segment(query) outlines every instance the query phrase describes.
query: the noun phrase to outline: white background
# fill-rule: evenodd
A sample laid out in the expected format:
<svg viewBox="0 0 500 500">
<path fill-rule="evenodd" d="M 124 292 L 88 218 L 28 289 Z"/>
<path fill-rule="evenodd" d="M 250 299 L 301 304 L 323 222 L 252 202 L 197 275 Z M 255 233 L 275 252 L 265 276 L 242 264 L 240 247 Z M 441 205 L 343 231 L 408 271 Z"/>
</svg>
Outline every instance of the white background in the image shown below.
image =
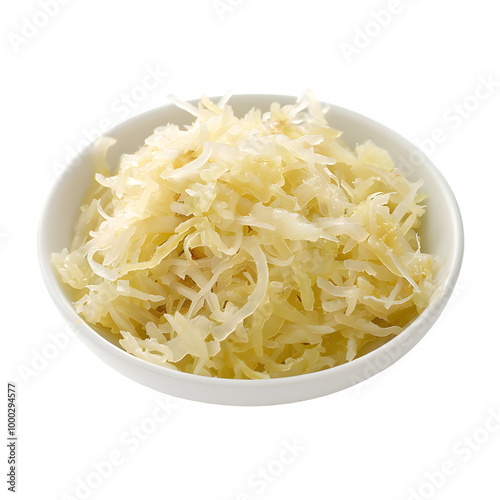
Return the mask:
<svg viewBox="0 0 500 500">
<path fill-rule="evenodd" d="M 221 0 L 216 8 L 212 0 L 172 1 L 58 0 L 49 20 L 36 0 L 3 3 L 1 18 L 3 71 L 1 81 L 2 150 L 1 211 L 1 278 L 5 379 L 18 382 L 18 499 L 116 498 L 234 500 L 239 499 L 363 499 L 378 500 L 499 498 L 500 426 L 486 428 L 489 413 L 500 411 L 500 334 L 498 326 L 498 225 L 500 80 L 498 15 L 491 0 L 461 1 L 401 0 L 398 5 L 388 0 L 338 1 Z M 451 303 L 423 341 L 394 366 L 359 386 L 317 400 L 278 407 L 226 407 L 169 399 L 178 408 L 163 424 L 154 423 L 155 398 L 167 398 L 114 372 L 64 331 L 64 325 L 41 281 L 36 255 L 36 232 L 41 208 L 71 147 L 75 147 L 104 120 L 114 124 L 136 113 L 163 104 L 171 91 L 183 99 L 220 94 L 231 88 L 238 92 L 297 94 L 311 87 L 319 99 L 352 109 L 384 123 L 416 143 L 430 138 L 437 127 L 444 130 L 445 139 L 434 147 L 426 140 L 430 155 L 449 182 L 461 207 L 466 233 L 466 252 L 461 275 Z M 92 462 L 102 462 L 119 453 L 122 459 L 106 479 L 96 475 Z M 139 88 L 150 67 L 164 74 L 155 88 L 142 93 Z M 301 449 L 289 464 L 279 465 L 285 441 Z M 130 438 L 133 427 L 143 425 L 149 433 L 136 449 Z M 473 97 L 481 78 L 495 82 L 479 101 Z M 272 482 L 255 482 L 255 475 L 270 468 Z M 392 7 L 389 22 L 373 14 Z M 56 334 L 65 341 L 57 351 L 50 347 Z M 445 476 L 438 472 L 446 461 L 453 472 Z M 457 107 L 465 103 L 469 110 L 459 119 Z M 90 478 L 91 492 L 76 486 Z M 125 105 L 123 100 L 132 93 L 138 98 Z M 27 26 L 33 20 L 43 27 Z M 5 447 L 0 460 L 7 462 Z"/>
</svg>

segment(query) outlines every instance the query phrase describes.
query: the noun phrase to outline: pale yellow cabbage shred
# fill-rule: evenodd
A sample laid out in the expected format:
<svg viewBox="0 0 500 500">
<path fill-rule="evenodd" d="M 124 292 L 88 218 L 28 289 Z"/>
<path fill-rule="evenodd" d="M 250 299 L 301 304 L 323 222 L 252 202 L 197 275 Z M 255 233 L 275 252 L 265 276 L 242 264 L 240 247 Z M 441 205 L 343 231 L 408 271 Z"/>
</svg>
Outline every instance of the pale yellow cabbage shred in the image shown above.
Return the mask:
<svg viewBox="0 0 500 500">
<path fill-rule="evenodd" d="M 307 92 L 293 106 L 273 104 L 268 112 L 252 109 L 241 119 L 235 116 L 224 98 L 217 104 L 203 97 L 198 106 L 178 103 L 197 117 L 193 124 L 183 129 L 171 124 L 156 129 L 136 153 L 123 155 L 115 175 L 110 175 L 105 160 L 106 149 L 114 142 L 107 137 L 95 146 L 96 181 L 82 209 L 71 248 L 52 256 L 62 280 L 74 289 L 74 308 L 91 325 L 107 329 L 119 336 L 121 346 L 129 353 L 160 366 L 205 376 L 258 379 L 296 375 L 322 370 L 353 360 L 364 345 L 380 337 L 393 338 L 428 305 L 433 291 L 432 256 L 421 252 L 418 230 L 426 196 L 417 192 L 422 182 L 408 182 L 386 152 L 367 139 L 352 152 L 340 138 L 342 133 L 328 126 L 320 104 Z"/>
</svg>

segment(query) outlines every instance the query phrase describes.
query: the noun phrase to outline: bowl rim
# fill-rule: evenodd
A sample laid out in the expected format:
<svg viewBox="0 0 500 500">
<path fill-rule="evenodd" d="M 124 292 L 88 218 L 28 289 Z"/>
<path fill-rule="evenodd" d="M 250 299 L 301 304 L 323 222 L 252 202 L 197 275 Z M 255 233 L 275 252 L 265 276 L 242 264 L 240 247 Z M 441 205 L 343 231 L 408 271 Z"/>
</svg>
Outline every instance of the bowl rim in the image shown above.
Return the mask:
<svg viewBox="0 0 500 500">
<path fill-rule="evenodd" d="M 95 140 L 69 161 L 54 183 L 45 201 L 38 224 L 37 239 L 37 255 L 43 280 L 56 307 L 69 324 L 76 326 L 78 333 L 87 335 L 88 339 L 98 344 L 114 356 L 142 370 L 153 372 L 160 376 L 170 377 L 181 382 L 195 383 L 202 386 L 239 387 L 274 387 L 278 388 L 302 382 L 313 382 L 320 379 L 343 375 L 347 372 L 355 371 L 359 365 L 372 363 L 375 358 L 390 351 L 392 346 L 405 342 L 417 344 L 438 318 L 447 303 L 459 276 L 464 254 L 464 237 L 463 222 L 458 204 L 451 188 L 441 172 L 421 149 L 395 131 L 371 118 L 350 109 L 321 101 L 330 111 L 361 121 L 396 139 L 398 143 L 420 153 L 426 168 L 431 172 L 437 183 L 446 203 L 450 208 L 453 230 L 453 255 L 449 256 L 451 264 L 449 272 L 433 301 L 422 313 L 397 336 L 370 352 L 349 362 L 316 372 L 265 379 L 237 379 L 213 377 L 189 373 L 158 365 L 135 356 L 107 340 L 77 314 L 61 287 L 48 257 L 45 227 L 49 224 L 48 215 L 52 200 L 63 184 L 65 179 L 91 151 Z M 116 124 L 102 135 L 112 136 L 116 129 L 132 125 L 134 122 L 162 112 L 168 121 L 168 111 L 177 107 L 174 103 L 168 103 L 134 115 Z M 295 101 L 298 97 L 283 94 L 251 93 L 253 94 L 232 94 L 230 100 L 237 99 L 248 100 L 264 98 L 274 101 L 287 100 Z M 412 338 L 423 322 L 429 322 L 422 335 L 412 342 Z M 407 352 L 403 351 L 399 356 L 394 357 L 388 365 L 376 371 L 378 373 L 394 363 Z M 372 376 L 370 375 L 356 381 L 351 381 L 350 387 Z M 200 98 L 185 101 L 196 106 Z M 221 96 L 208 97 L 211 101 L 218 100 Z"/>
</svg>

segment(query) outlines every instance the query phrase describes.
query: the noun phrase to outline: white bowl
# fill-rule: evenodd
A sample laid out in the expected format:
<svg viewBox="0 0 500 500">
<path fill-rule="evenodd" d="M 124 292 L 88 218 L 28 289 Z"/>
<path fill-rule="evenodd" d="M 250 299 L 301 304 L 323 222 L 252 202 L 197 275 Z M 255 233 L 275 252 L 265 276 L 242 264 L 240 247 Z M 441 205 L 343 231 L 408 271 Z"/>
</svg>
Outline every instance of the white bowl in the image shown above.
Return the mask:
<svg viewBox="0 0 500 500">
<path fill-rule="evenodd" d="M 96 330 L 85 323 L 73 309 L 67 288 L 59 280 L 50 262 L 50 254 L 68 246 L 72 238 L 73 229 L 83 197 L 90 185 L 93 173 L 89 149 L 73 161 L 61 175 L 51 194 L 41 220 L 39 231 L 39 259 L 44 280 L 52 297 L 63 316 L 75 329 L 79 338 L 99 357 L 117 371 L 138 382 L 164 393 L 192 400 L 229 405 L 264 405 L 288 403 L 318 397 L 344 389 L 362 381 L 388 367 L 412 348 L 427 332 L 443 310 L 457 280 L 463 256 L 463 230 L 459 209 L 450 187 L 432 162 L 412 144 L 391 130 L 362 115 L 330 104 L 327 116 L 330 125 L 344 131 L 343 139 L 351 146 L 368 138 L 387 149 L 410 180 L 424 179 L 424 190 L 429 196 L 421 231 L 423 250 L 440 257 L 439 290 L 430 306 L 397 337 L 372 351 L 348 363 L 315 373 L 267 380 L 241 380 L 213 378 L 180 372 L 158 366 L 133 356 L 122 349 L 114 336 Z M 155 127 L 171 122 L 181 125 L 192 123 L 192 116 L 172 105 L 167 105 L 133 117 L 106 133 L 118 141 L 109 152 L 109 164 L 116 165 L 121 154 L 135 152 Z M 236 114 L 240 116 L 253 107 L 267 110 L 272 102 L 287 104 L 295 101 L 294 97 L 277 95 L 234 95 L 230 102 Z"/>
</svg>

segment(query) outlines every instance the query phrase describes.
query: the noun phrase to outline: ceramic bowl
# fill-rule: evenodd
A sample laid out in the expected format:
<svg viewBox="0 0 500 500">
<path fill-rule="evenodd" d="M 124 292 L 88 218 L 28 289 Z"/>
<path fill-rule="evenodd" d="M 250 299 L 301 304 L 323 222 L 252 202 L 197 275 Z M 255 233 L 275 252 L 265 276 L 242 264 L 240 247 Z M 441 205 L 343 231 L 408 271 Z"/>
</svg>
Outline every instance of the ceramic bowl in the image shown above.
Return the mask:
<svg viewBox="0 0 500 500">
<path fill-rule="evenodd" d="M 265 405 L 287 403 L 323 396 L 349 387 L 370 377 L 391 365 L 417 344 L 432 326 L 444 308 L 457 280 L 463 255 L 463 231 L 460 213 L 453 193 L 440 172 L 426 156 L 411 143 L 385 126 L 355 112 L 331 104 L 326 116 L 330 125 L 345 132 L 343 138 L 352 147 L 366 139 L 370 139 L 388 151 L 406 176 L 411 180 L 424 179 L 423 191 L 428 194 L 427 209 L 420 231 L 423 251 L 436 255 L 439 260 L 439 290 L 430 306 L 397 337 L 348 363 L 310 374 L 265 380 L 238 380 L 205 377 L 176 371 L 149 363 L 126 352 L 119 345 L 116 338 L 85 324 L 72 307 L 69 291 L 58 278 L 50 262 L 50 254 L 69 246 L 83 197 L 91 183 L 93 172 L 89 148 L 69 164 L 56 183 L 43 213 L 39 230 L 39 257 L 42 273 L 49 292 L 61 313 L 75 330 L 79 338 L 103 361 L 124 375 L 140 383 L 167 394 L 198 401 L 231 405 Z M 108 154 L 109 164 L 116 165 L 121 154 L 135 152 L 154 128 L 169 122 L 184 125 L 192 122 L 192 116 L 173 105 L 166 105 L 136 116 L 116 126 L 106 134 L 118 140 Z M 237 115 L 241 116 L 251 108 L 269 109 L 271 102 L 288 104 L 296 101 L 294 97 L 277 95 L 234 95 L 229 102 Z"/>
</svg>

